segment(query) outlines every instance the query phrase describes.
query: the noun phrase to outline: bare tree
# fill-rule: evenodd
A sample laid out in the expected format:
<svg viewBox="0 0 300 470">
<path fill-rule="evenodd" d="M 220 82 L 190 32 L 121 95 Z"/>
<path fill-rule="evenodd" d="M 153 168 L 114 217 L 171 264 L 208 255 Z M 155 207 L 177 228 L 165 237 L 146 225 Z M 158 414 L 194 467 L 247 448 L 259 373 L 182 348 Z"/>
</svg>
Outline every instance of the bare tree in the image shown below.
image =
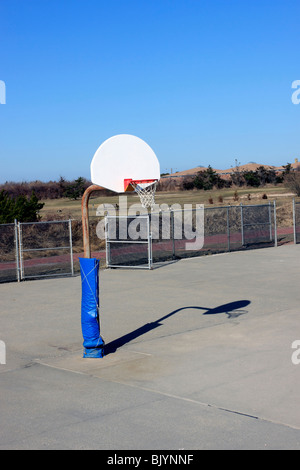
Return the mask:
<svg viewBox="0 0 300 470">
<path fill-rule="evenodd" d="M 296 193 L 297 196 L 300 196 L 300 166 L 297 166 L 295 170 L 293 171 L 289 171 L 286 175 L 284 179 L 285 184 L 287 185 L 289 189 Z"/>
</svg>

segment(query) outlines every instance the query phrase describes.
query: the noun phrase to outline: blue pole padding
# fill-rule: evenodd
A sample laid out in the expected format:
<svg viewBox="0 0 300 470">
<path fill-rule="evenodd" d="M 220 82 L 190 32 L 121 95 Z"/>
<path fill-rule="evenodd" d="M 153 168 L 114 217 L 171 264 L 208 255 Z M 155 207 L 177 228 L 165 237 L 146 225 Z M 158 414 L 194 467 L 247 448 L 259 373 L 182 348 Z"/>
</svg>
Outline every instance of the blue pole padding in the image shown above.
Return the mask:
<svg viewBox="0 0 300 470">
<path fill-rule="evenodd" d="M 81 312 L 81 321 L 82 333 L 84 341 L 83 344 L 84 349 L 83 358 L 102 358 L 104 354 L 104 342 L 100 334 L 99 303 L 99 260 L 92 258 L 79 258 L 81 275 L 82 287 Z"/>
</svg>

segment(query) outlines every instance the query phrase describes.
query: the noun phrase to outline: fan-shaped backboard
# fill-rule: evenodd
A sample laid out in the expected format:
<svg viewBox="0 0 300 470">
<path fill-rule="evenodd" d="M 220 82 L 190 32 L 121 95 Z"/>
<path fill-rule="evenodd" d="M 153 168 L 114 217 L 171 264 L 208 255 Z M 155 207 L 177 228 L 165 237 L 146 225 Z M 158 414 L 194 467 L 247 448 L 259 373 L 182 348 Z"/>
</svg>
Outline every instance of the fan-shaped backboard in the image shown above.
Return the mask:
<svg viewBox="0 0 300 470">
<path fill-rule="evenodd" d="M 94 156 L 91 163 L 91 179 L 92 183 L 119 193 L 124 192 L 124 180 L 160 180 L 160 164 L 154 152 L 146 142 L 139 138 L 132 135 L 124 134 L 120 134 L 108 139 L 99 147 Z"/>
</svg>

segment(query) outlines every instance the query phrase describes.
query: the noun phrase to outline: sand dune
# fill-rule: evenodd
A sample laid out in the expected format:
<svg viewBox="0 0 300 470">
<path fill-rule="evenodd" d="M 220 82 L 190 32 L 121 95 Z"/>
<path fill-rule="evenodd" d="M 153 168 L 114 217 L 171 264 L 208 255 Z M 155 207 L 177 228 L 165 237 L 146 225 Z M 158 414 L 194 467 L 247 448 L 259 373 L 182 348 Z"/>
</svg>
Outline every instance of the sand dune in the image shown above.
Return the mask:
<svg viewBox="0 0 300 470">
<path fill-rule="evenodd" d="M 242 165 L 238 166 L 239 171 L 243 172 L 244 171 L 254 171 L 261 166 L 262 166 L 267 169 L 272 169 L 276 171 L 281 171 L 285 168 L 282 166 L 275 166 L 267 165 L 256 163 L 250 163 Z M 197 167 L 190 169 L 170 174 L 170 175 L 167 176 L 172 176 L 176 177 L 183 176 L 196 175 L 199 171 L 203 171 L 207 169 L 207 167 Z M 232 167 L 228 169 L 222 169 L 224 170 L 214 168 L 214 169 L 218 174 L 222 175 L 230 174 L 237 170 L 236 169 L 235 167 Z M 292 167 L 295 168 L 300 164 L 296 162 L 291 164 Z"/>
</svg>

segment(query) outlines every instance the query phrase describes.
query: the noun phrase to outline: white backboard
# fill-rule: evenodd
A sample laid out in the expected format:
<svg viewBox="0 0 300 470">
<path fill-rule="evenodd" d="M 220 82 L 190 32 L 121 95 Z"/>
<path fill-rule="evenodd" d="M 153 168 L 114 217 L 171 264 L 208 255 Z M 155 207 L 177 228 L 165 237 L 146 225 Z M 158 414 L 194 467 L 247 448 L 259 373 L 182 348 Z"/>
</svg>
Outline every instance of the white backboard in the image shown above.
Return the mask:
<svg viewBox="0 0 300 470">
<path fill-rule="evenodd" d="M 148 144 L 141 139 L 135 136 L 126 134 L 119 134 L 108 139 L 100 145 L 93 158 L 91 164 L 91 179 L 92 183 L 119 193 L 124 192 L 124 180 L 128 179 L 137 180 L 160 180 L 160 164 L 154 152 Z"/>
</svg>

